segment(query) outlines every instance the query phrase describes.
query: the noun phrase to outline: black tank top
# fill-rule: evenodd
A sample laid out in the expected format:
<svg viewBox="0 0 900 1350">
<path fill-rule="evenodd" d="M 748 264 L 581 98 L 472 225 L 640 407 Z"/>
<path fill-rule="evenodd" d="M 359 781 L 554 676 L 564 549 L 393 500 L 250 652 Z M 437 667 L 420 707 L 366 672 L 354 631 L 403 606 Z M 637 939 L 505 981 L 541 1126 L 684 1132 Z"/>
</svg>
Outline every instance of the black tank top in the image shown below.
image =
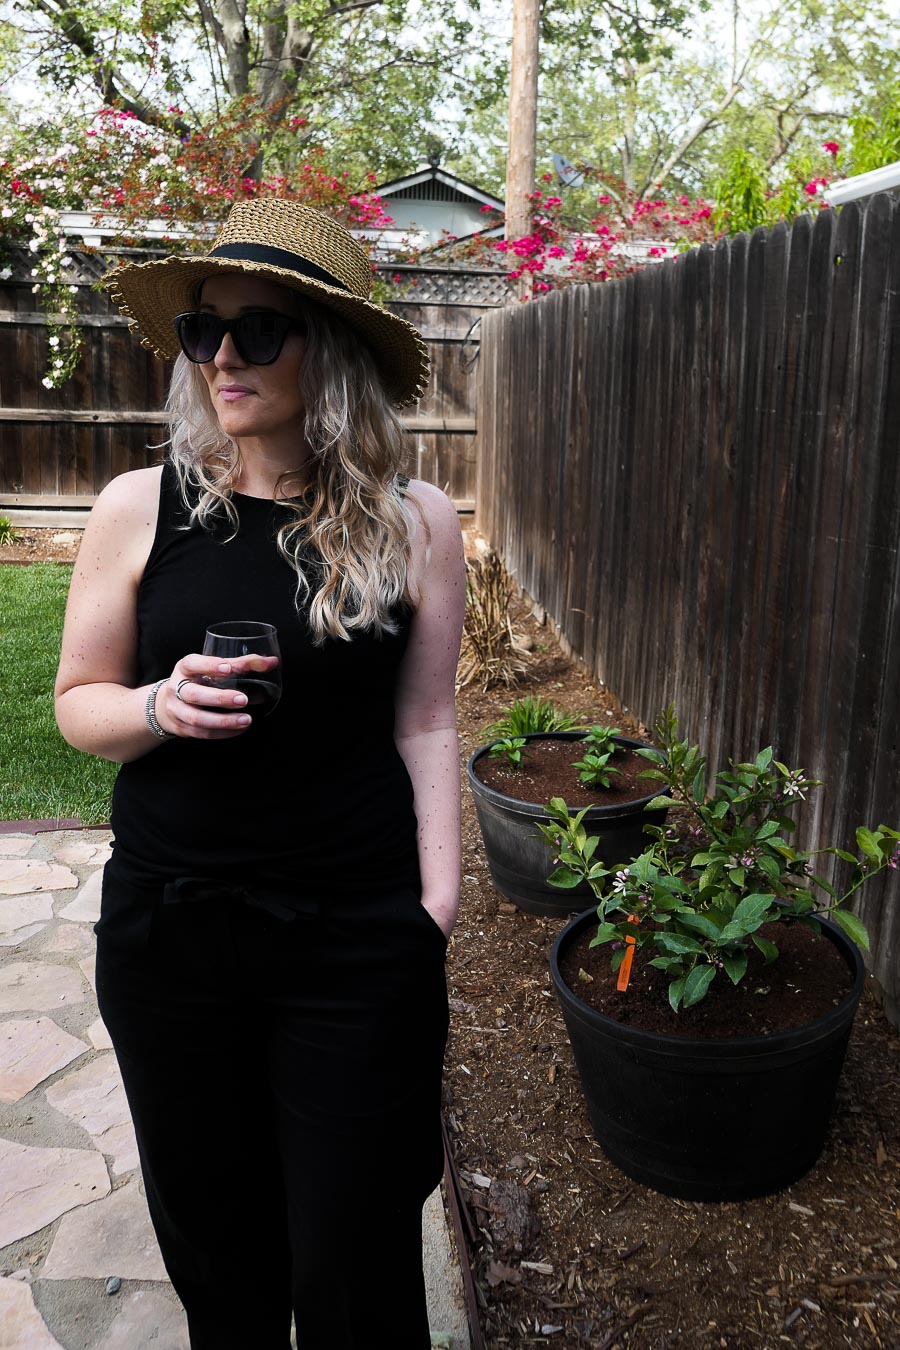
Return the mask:
<svg viewBox="0 0 900 1350">
<path fill-rule="evenodd" d="M 114 788 L 112 818 L 116 872 L 136 881 L 196 875 L 238 882 L 267 882 L 297 896 L 354 894 L 418 883 L 418 870 L 412 784 L 393 740 L 395 690 L 398 668 L 407 644 L 412 611 L 404 605 L 396 611 L 397 634 L 364 633 L 314 646 L 305 617 L 295 606 L 295 574 L 276 546 L 277 529 L 292 513 L 273 501 L 232 494 L 240 522 L 236 536 L 224 524 L 213 532 L 188 522 L 173 466 L 163 468 L 156 535 L 138 591 L 139 685 L 163 679 L 183 655 L 201 651 L 206 628 L 223 620 L 247 618 L 276 625 L 282 657 L 283 693 L 277 708 L 236 738 L 213 742 L 182 738 L 170 740 L 121 768 Z"/>
</svg>

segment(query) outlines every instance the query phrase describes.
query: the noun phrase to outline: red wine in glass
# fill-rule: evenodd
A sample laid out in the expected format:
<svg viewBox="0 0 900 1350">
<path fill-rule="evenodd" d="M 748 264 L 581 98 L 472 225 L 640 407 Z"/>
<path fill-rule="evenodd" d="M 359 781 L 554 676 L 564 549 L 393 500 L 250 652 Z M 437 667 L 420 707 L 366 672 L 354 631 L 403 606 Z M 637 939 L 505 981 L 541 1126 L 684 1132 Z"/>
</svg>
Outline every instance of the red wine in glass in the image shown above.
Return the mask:
<svg viewBox="0 0 900 1350">
<path fill-rule="evenodd" d="M 249 655 L 274 656 L 279 657 L 279 664 L 273 668 L 262 672 L 250 671 L 229 675 L 200 677 L 199 683 L 216 688 L 235 690 L 245 693 L 248 701 L 245 710 L 252 716 L 264 716 L 272 712 L 280 700 L 282 689 L 280 654 L 276 627 L 267 623 L 252 621 L 224 621 L 207 628 L 203 650 L 203 654 L 214 656 L 226 661 Z M 217 706 L 216 711 L 225 711 Z"/>
</svg>

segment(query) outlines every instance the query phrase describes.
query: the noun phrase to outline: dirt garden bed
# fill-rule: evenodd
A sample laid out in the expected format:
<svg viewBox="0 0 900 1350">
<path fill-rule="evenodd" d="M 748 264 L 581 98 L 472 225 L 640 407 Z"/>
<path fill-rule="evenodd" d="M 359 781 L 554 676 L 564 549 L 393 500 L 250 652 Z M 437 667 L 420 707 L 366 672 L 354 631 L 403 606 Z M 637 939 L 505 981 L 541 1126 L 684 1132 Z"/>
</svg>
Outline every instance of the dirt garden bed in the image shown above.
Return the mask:
<svg viewBox="0 0 900 1350">
<path fill-rule="evenodd" d="M 463 899 L 446 966 L 453 1019 L 446 1065 L 445 1112 L 451 1144 L 477 1241 L 471 1256 L 488 1350 L 535 1345 L 613 1350 L 663 1350 L 669 1347 L 771 1350 L 784 1344 L 826 1350 L 848 1347 L 900 1348 L 900 1036 L 885 1021 L 872 990 L 867 988 L 857 1018 L 825 1154 L 811 1174 L 783 1194 L 741 1204 L 711 1205 L 667 1199 L 631 1182 L 606 1161 L 592 1135 L 561 1016 L 549 982 L 548 955 L 562 922 L 524 915 L 502 901 L 491 886 L 471 796 L 463 789 Z M 552 637 L 520 603 L 514 621 L 532 648 L 526 674 L 512 693 L 467 687 L 459 695 L 462 763 L 483 741 L 483 726 L 500 716 L 515 694 L 532 693 L 638 736 L 647 734 L 639 721 L 562 654 Z M 22 531 L 28 542 L 0 550 L 0 559 L 71 561 L 73 545 L 52 543 L 49 531 Z"/>
</svg>

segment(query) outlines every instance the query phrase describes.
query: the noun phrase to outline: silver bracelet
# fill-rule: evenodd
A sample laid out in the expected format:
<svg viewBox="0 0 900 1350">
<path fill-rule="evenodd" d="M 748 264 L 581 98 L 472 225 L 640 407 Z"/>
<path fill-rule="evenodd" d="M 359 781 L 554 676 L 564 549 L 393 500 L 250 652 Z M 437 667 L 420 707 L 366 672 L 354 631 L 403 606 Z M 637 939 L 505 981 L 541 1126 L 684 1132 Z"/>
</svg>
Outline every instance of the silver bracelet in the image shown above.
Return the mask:
<svg viewBox="0 0 900 1350">
<path fill-rule="evenodd" d="M 160 739 L 172 739 L 175 735 L 163 729 L 156 716 L 155 706 L 158 693 L 162 686 L 168 683 L 168 677 L 156 682 L 150 689 L 145 705 L 145 716 L 148 727 Z"/>
</svg>

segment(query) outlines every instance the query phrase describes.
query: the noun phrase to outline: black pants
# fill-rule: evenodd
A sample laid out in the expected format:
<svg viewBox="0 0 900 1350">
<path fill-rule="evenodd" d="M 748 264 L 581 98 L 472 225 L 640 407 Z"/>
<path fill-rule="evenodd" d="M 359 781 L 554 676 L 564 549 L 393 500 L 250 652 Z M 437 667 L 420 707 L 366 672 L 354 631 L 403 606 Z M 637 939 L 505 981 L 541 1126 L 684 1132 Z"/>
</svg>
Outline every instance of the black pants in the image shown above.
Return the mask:
<svg viewBox="0 0 900 1350">
<path fill-rule="evenodd" d="M 192 1350 L 288 1350 L 292 1309 L 300 1350 L 426 1350 L 430 1343 L 425 1306 L 421 1240 L 422 1203 L 441 1177 L 440 1080 L 448 1017 L 444 971 L 445 939 L 412 890 L 332 904 L 318 913 L 299 913 L 288 921 L 234 899 L 168 904 L 144 891 L 138 900 L 107 870 L 98 936 L 97 991 L 101 1013 L 115 1047 L 134 1121 L 148 1204 L 167 1270 L 187 1312 Z"/>
</svg>

